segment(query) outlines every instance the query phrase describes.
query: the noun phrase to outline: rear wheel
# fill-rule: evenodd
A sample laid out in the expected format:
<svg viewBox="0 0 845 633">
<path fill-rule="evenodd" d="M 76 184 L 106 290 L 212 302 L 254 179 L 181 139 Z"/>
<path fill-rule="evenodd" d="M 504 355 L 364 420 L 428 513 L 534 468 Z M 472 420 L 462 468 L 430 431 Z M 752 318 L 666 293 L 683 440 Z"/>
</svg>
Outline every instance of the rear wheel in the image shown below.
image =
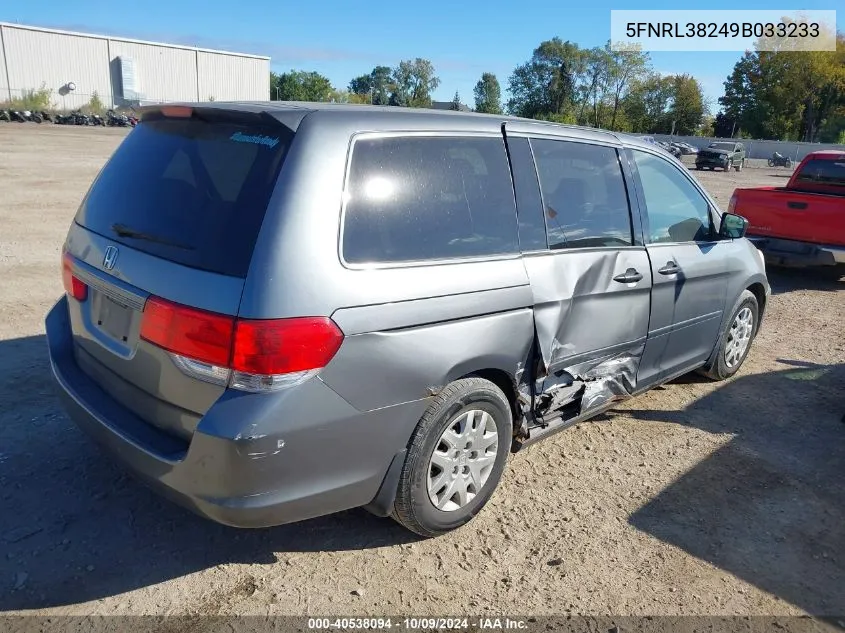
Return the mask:
<svg viewBox="0 0 845 633">
<path fill-rule="evenodd" d="M 845 264 L 835 264 L 837 265 L 822 267 L 821 277 L 830 281 L 839 281 L 843 277 L 845 277 Z"/>
<path fill-rule="evenodd" d="M 755 295 L 746 289 L 740 297 L 730 317 L 726 322 L 720 337 L 717 355 L 712 366 L 704 372 L 710 378 L 716 380 L 724 380 L 734 375 L 740 368 L 747 356 L 754 338 L 757 332 L 759 321 L 759 306 Z"/>
<path fill-rule="evenodd" d="M 774 167 L 774 162 L 772 159 L 768 159 L 767 162 L 768 166 L 770 167 Z"/>
<path fill-rule="evenodd" d="M 411 440 L 401 474 L 394 506 L 393 518 L 408 529 L 422 536 L 433 537 L 457 528 L 469 522 L 490 499 L 501 477 L 512 438 L 512 416 L 510 406 L 502 391 L 495 384 L 480 378 L 472 377 L 453 382 L 439 394 L 418 423 Z"/>
</svg>

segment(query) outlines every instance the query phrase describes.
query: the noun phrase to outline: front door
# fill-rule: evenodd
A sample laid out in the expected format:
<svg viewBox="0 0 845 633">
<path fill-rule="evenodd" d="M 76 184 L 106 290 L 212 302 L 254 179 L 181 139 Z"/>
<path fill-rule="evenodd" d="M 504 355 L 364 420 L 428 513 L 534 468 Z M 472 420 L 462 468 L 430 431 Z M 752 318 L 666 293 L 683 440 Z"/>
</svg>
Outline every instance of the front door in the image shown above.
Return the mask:
<svg viewBox="0 0 845 633">
<path fill-rule="evenodd" d="M 641 204 L 645 212 L 643 219 L 645 237 L 653 277 L 652 302 L 647 345 L 637 378 L 641 387 L 702 364 L 710 355 L 718 337 L 726 301 L 728 266 L 725 249 L 731 244 L 718 241 L 710 203 L 686 173 L 658 154 L 639 150 L 628 150 Z"/>
</svg>

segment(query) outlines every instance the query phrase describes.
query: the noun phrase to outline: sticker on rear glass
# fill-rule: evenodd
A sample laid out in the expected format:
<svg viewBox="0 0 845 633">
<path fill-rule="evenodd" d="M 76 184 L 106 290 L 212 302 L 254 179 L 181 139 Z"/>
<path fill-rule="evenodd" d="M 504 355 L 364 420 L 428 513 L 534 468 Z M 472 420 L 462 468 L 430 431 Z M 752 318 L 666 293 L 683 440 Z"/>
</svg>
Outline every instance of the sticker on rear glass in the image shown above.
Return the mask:
<svg viewBox="0 0 845 633">
<path fill-rule="evenodd" d="M 279 138 L 260 135 L 246 135 L 240 132 L 235 132 L 229 139 L 238 142 L 250 143 L 264 145 L 273 148 L 280 142 Z"/>
</svg>

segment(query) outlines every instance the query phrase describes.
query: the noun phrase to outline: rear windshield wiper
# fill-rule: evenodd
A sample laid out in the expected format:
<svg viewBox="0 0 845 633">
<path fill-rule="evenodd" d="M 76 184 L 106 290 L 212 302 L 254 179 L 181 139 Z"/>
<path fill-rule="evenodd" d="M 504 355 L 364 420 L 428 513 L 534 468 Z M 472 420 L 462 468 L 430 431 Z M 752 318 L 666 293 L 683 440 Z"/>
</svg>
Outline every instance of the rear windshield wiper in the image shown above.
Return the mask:
<svg viewBox="0 0 845 633">
<path fill-rule="evenodd" d="M 174 242 L 160 236 L 136 230 L 125 225 L 116 223 L 111 225 L 111 230 L 121 237 L 127 237 L 147 241 L 185 250 L 194 250 L 194 247 Z"/>
</svg>

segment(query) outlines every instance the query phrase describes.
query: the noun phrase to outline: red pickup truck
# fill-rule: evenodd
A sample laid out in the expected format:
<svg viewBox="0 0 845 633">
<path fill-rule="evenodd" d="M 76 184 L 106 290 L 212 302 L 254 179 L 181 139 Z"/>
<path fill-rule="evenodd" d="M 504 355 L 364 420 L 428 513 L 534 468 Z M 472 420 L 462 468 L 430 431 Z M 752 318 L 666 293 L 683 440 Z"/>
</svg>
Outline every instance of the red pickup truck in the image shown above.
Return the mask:
<svg viewBox="0 0 845 633">
<path fill-rule="evenodd" d="M 745 217 L 749 223 L 747 235 L 764 254 L 767 263 L 784 266 L 833 266 L 832 272 L 845 275 L 845 151 L 824 150 L 808 154 L 796 169 L 785 187 L 765 187 L 735 190 L 729 204 L 728 211 Z"/>
</svg>

